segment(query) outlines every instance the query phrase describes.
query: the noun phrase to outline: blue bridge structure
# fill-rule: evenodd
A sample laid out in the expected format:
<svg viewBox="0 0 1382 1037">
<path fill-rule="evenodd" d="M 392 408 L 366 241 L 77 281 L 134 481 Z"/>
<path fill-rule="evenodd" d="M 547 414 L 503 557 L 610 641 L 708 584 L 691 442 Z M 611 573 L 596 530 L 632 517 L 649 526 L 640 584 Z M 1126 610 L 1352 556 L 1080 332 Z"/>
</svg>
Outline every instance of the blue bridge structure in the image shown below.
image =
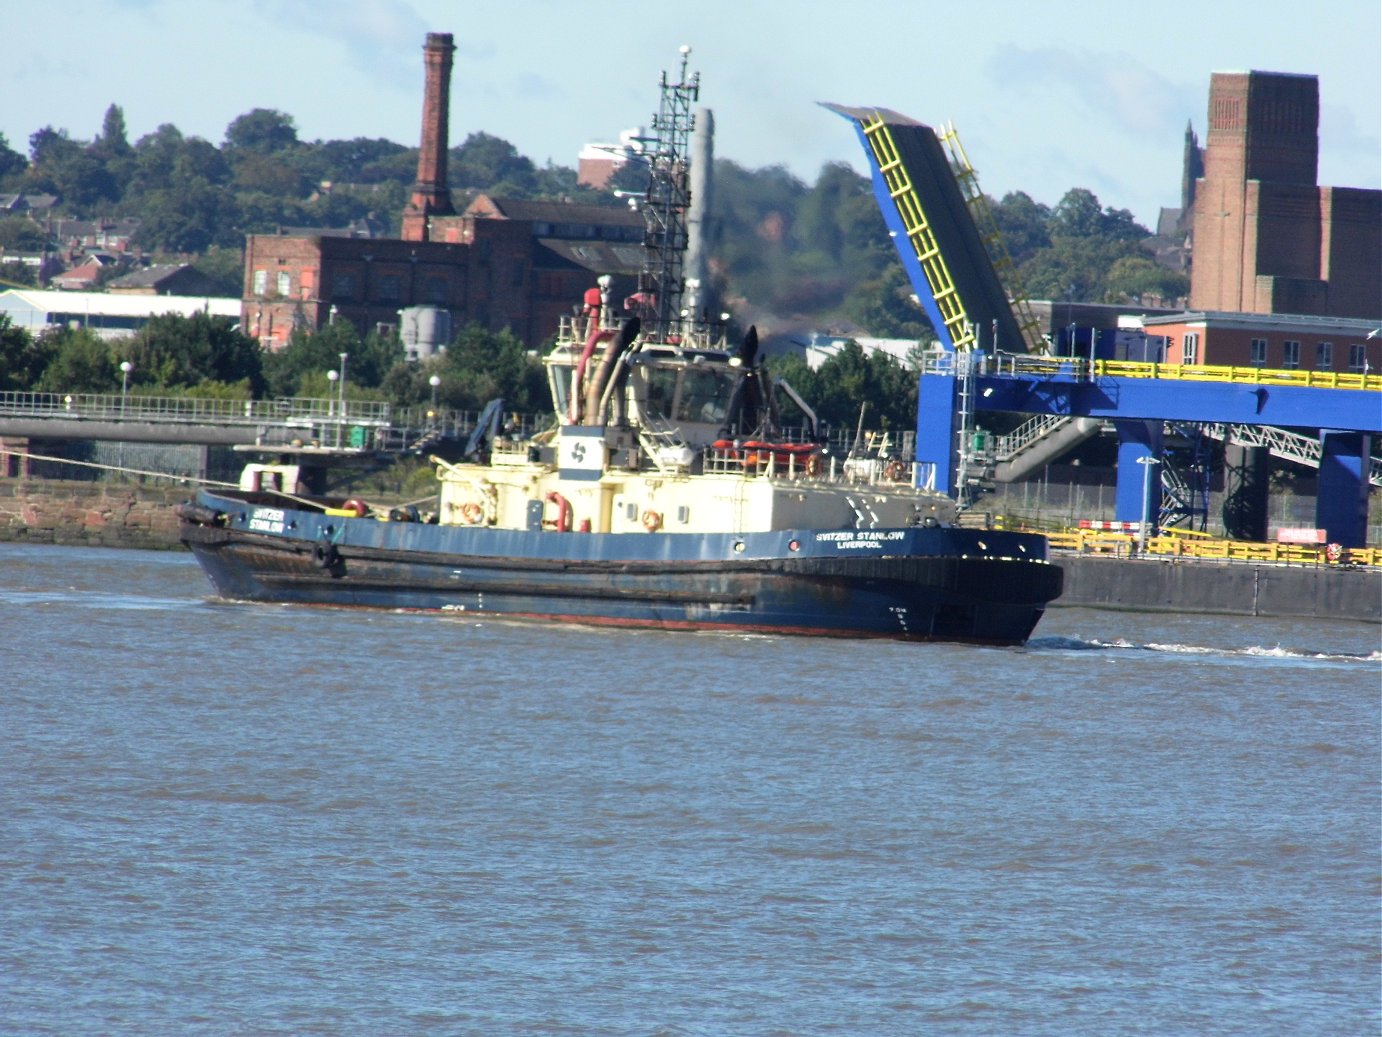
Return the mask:
<svg viewBox="0 0 1382 1037">
<path fill-rule="evenodd" d="M 1373 481 L 1382 482 L 1382 465 L 1371 458 L 1372 438 L 1382 432 L 1382 375 L 1165 364 L 1100 359 L 1092 341 L 1089 358 L 1043 356 L 1049 347 L 1027 304 L 973 171 L 952 128 L 940 130 L 886 109 L 826 105 L 853 124 L 870 164 L 873 189 L 902 264 L 938 336 L 941 348 L 920 373 L 915 462 L 919 481 L 966 502 L 994 469 L 985 434 L 975 426 L 975 414 L 988 411 L 1034 415 L 1033 425 L 1065 449 L 1083 437 L 1111 425 L 1118 438 L 1115 512 L 1118 521 L 1152 528 L 1164 513 L 1166 429 L 1181 426 L 1191 429 L 1300 429 L 1316 439 L 1315 462 L 1319 468 L 1316 521 L 1331 542 L 1347 547 L 1366 546 L 1368 492 Z"/>
</svg>

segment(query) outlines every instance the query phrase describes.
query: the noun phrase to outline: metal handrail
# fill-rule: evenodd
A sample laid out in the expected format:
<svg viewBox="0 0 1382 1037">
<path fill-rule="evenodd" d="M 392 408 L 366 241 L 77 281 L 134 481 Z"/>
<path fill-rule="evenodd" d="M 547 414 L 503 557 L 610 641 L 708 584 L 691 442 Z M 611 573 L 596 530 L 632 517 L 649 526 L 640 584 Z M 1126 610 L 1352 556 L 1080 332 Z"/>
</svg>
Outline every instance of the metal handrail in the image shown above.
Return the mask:
<svg viewBox="0 0 1382 1037">
<path fill-rule="evenodd" d="M 269 400 L 234 400 L 187 397 L 164 397 L 129 394 L 69 394 L 18 392 L 0 392 L 0 416 L 17 417 L 167 423 L 207 423 L 241 425 L 288 422 L 293 420 L 344 421 L 348 423 L 377 426 L 391 424 L 392 404 L 381 401 L 346 400 L 343 410 L 336 399 L 300 398 L 281 398 Z"/>
</svg>

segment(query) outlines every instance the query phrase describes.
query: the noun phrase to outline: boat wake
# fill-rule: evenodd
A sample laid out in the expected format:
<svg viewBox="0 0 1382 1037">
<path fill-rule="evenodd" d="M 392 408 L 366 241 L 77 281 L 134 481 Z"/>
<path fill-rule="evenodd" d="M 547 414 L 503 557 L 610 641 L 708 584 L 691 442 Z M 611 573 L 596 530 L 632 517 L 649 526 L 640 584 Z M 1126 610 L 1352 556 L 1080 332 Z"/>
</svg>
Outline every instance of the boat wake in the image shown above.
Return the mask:
<svg viewBox="0 0 1382 1037">
<path fill-rule="evenodd" d="M 1382 651 L 1358 653 L 1320 652 L 1276 646 L 1223 647 L 1155 642 L 1140 643 L 1126 639 L 1104 640 L 1053 636 L 1031 638 L 1025 649 L 1031 651 L 1124 651 L 1206 656 L 1228 658 L 1257 658 L 1283 660 L 1302 660 L 1316 662 L 1370 663 L 1382 662 Z"/>
</svg>

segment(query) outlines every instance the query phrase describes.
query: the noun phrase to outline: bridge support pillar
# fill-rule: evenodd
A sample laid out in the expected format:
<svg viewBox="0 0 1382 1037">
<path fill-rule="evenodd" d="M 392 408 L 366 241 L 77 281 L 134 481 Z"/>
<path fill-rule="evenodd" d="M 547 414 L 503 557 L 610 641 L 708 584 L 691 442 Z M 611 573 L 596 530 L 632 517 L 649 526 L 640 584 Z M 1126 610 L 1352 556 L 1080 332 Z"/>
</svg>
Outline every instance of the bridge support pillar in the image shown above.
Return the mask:
<svg viewBox="0 0 1382 1037">
<path fill-rule="evenodd" d="M 30 440 L 26 437 L 0 437 L 0 478 L 27 478 L 30 474 Z"/>
<path fill-rule="evenodd" d="M 1115 507 L 1116 521 L 1156 524 L 1162 498 L 1161 458 L 1163 442 L 1162 421 L 1121 420 L 1114 422 L 1119 439 Z"/>
<path fill-rule="evenodd" d="M 952 373 L 927 373 L 920 375 L 918 387 L 918 413 L 915 461 L 918 485 L 954 497 L 956 492 L 959 379 Z"/>
<path fill-rule="evenodd" d="M 1316 526 L 1326 530 L 1328 541 L 1349 548 L 1366 546 L 1370 443 L 1371 437 L 1365 433 L 1321 429 L 1321 454 L 1316 504 Z"/>
<path fill-rule="evenodd" d="M 1268 532 L 1268 519 L 1269 451 L 1268 447 L 1244 445 L 1230 441 L 1225 444 L 1225 482 L 1222 518 L 1226 535 L 1231 539 L 1258 542 L 1266 542 Z"/>
</svg>

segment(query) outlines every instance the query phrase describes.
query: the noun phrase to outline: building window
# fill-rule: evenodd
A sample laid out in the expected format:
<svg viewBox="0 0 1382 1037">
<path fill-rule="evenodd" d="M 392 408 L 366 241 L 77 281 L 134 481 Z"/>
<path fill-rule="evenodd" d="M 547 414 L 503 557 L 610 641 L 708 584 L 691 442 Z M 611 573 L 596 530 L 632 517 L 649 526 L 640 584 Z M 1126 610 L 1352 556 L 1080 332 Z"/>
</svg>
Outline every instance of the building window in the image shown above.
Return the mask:
<svg viewBox="0 0 1382 1037">
<path fill-rule="evenodd" d="M 1332 343 L 1328 342 L 1318 342 L 1316 352 L 1316 369 L 1324 371 L 1332 370 L 1333 366 L 1332 353 Z"/>
<path fill-rule="evenodd" d="M 426 278 L 423 288 L 424 299 L 428 302 L 441 304 L 447 302 L 447 284 L 445 278 L 435 276 Z"/>
<path fill-rule="evenodd" d="M 253 281 L 253 294 L 256 296 L 262 296 L 266 294 L 267 288 L 267 270 L 261 269 L 254 270 Z"/>
<path fill-rule="evenodd" d="M 354 276 L 348 273 L 337 273 L 333 276 L 332 285 L 332 299 L 352 299 L 354 295 Z"/>
<path fill-rule="evenodd" d="M 277 275 L 277 281 L 276 286 L 277 294 L 282 297 L 288 297 L 291 293 L 291 277 L 288 271 L 280 271 Z"/>
<path fill-rule="evenodd" d="M 1198 362 L 1198 333 L 1187 333 L 1183 339 L 1181 364 L 1194 364 Z"/>
<path fill-rule="evenodd" d="M 1288 341 L 1284 343 L 1283 356 L 1283 367 L 1286 369 L 1297 369 L 1300 365 L 1300 343 L 1297 341 Z"/>
<path fill-rule="evenodd" d="M 1264 339 L 1252 339 L 1250 342 L 1250 363 L 1254 366 L 1264 366 L 1266 363 L 1267 349 L 1267 341 Z"/>
<path fill-rule="evenodd" d="M 1349 371 L 1353 373 L 1366 373 L 1367 369 L 1366 352 L 1366 347 L 1362 344 L 1351 344 L 1349 348 Z"/>
<path fill-rule="evenodd" d="M 399 300 L 401 289 L 401 280 L 398 274 L 383 274 L 378 279 L 376 287 L 378 301 L 395 302 Z"/>
</svg>

